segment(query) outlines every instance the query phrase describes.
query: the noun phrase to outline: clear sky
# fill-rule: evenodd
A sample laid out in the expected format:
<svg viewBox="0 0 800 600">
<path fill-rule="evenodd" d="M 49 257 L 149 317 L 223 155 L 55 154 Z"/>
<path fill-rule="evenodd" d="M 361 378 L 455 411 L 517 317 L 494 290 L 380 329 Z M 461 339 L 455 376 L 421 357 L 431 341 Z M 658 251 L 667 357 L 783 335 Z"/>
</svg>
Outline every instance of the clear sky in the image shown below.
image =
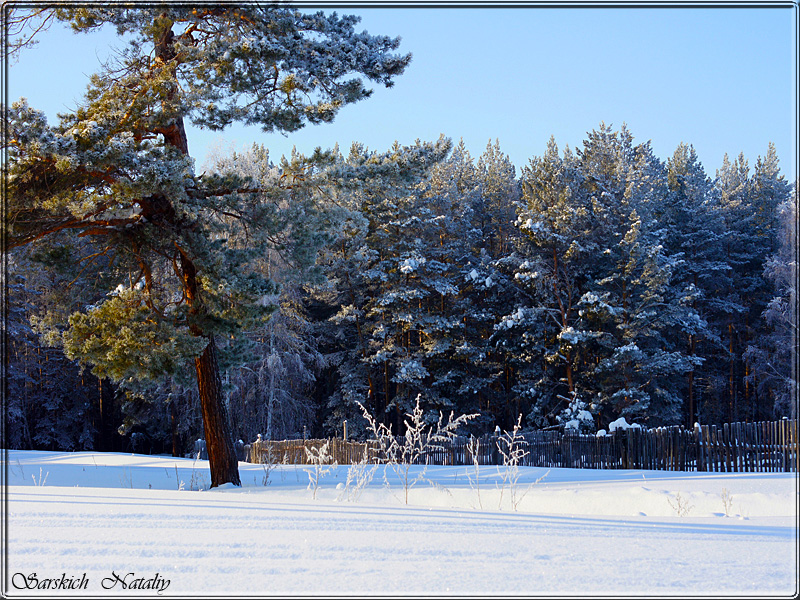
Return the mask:
<svg viewBox="0 0 800 600">
<path fill-rule="evenodd" d="M 578 7 L 546 8 L 542 5 L 512 8 L 338 8 L 332 3 L 327 11 L 362 15 L 359 31 L 402 37 L 401 51 L 413 53 L 412 63 L 391 89 L 377 88 L 371 98 L 343 109 L 334 123 L 310 127 L 286 136 L 237 127 L 218 133 L 193 130 L 189 133 L 190 150 L 201 168 L 210 149 L 243 149 L 255 141 L 268 147 L 274 160 L 295 146 L 303 153 L 338 143 L 345 153 L 354 140 L 376 150 L 386 149 L 396 140 L 403 144 L 435 139 L 442 133 L 457 142 L 461 137 L 476 158 L 494 138 L 519 168 L 544 151 L 551 135 L 560 146 L 579 147 L 588 132 L 600 124 L 627 125 L 637 142 L 651 140 L 656 154 L 666 160 L 681 141 L 692 144 L 712 178 L 726 153 L 733 158 L 742 151 L 752 166 L 774 141 L 784 174 L 794 181 L 797 162 L 797 8 L 785 3 L 784 8 L 751 7 L 667 8 L 653 5 L 643 8 Z M 8 100 L 23 96 L 55 122 L 55 114 L 75 105 L 113 36 L 113 32 L 79 36 L 55 27 L 41 37 L 41 43 L 9 67 Z"/>
</svg>

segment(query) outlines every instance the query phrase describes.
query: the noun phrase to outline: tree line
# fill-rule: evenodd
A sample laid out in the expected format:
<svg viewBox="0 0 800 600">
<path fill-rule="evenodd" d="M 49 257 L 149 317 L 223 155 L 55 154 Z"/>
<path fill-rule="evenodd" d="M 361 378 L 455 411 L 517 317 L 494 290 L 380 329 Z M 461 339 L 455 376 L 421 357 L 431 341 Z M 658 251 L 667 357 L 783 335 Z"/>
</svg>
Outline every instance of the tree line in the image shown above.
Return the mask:
<svg viewBox="0 0 800 600">
<path fill-rule="evenodd" d="M 346 157 L 336 149 L 313 160 L 298 155 L 274 165 L 264 147 L 216 159 L 214 168 L 260 179 L 286 194 L 281 211 L 314 206 L 282 229 L 307 228 L 301 237 L 266 250 L 256 263 L 277 285 L 270 299 L 276 307 L 264 323 L 247 331 L 249 355 L 222 370 L 222 384 L 234 436 L 243 439 L 341 435 L 345 419 L 352 437 L 366 434 L 359 403 L 399 433 L 418 395 L 430 418 L 451 411 L 481 415 L 467 427 L 475 434 L 512 427 L 520 413 L 527 428 L 573 427 L 594 432 L 620 417 L 649 426 L 796 418 L 796 376 L 792 370 L 796 341 L 796 199 L 781 173 L 772 145 L 751 172 L 745 158 L 727 159 L 712 181 L 691 146 L 681 144 L 665 163 L 653 155 L 649 143 L 635 144 L 625 125 L 616 130 L 601 124 L 577 150 L 559 150 L 554 140 L 518 174 L 496 140 L 477 159 L 447 139 L 377 153 L 355 145 Z M 9 402 L 11 442 L 18 447 L 75 449 L 111 445 L 183 453 L 203 433 L 190 368 L 136 392 L 107 378 L 98 379 L 36 336 L 30 325 L 75 274 L 75 264 L 54 267 L 57 257 L 28 253 L 24 281 L 11 284 Z M 290 253 L 313 253 L 301 270 Z M 236 353 L 223 338 L 220 351 Z"/>
</svg>

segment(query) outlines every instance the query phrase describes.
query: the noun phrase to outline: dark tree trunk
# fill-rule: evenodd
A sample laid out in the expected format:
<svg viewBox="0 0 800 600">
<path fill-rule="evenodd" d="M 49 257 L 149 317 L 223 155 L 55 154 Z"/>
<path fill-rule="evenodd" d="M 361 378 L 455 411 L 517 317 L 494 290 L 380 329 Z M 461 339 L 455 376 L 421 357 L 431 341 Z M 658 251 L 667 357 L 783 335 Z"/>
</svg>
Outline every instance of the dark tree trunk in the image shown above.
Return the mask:
<svg viewBox="0 0 800 600">
<path fill-rule="evenodd" d="M 237 486 L 241 485 L 238 469 L 238 459 L 229 432 L 227 410 L 222 398 L 221 384 L 216 355 L 216 347 L 213 337 L 209 337 L 208 344 L 203 352 L 195 361 L 206 445 L 208 454 L 211 477 L 211 487 L 216 487 L 225 483 L 232 483 Z"/>
<path fill-rule="evenodd" d="M 688 374 L 688 421 L 687 426 L 689 429 L 693 429 L 695 420 L 695 408 L 694 391 L 695 367 L 692 367 L 692 369 Z M 693 357 L 696 355 L 696 337 L 692 334 L 690 337 L 690 342 L 689 355 Z"/>
<path fill-rule="evenodd" d="M 170 402 L 170 423 L 171 431 L 172 453 L 172 457 L 178 457 L 181 455 L 180 450 L 179 438 L 177 428 L 177 410 L 175 401 L 173 398 Z"/>
<path fill-rule="evenodd" d="M 211 475 L 211 488 L 227 483 L 232 483 L 237 486 L 241 485 L 238 469 L 238 461 L 229 431 L 229 425 L 226 407 L 224 403 L 215 343 L 212 335 L 205 334 L 200 326 L 196 323 L 196 319 L 202 315 L 202 303 L 198 294 L 197 275 L 194 263 L 182 252 L 181 265 L 184 281 L 184 288 L 193 321 L 189 327 L 193 335 L 206 338 L 208 342 L 201 355 L 195 359 L 195 364 L 205 437 Z"/>
</svg>

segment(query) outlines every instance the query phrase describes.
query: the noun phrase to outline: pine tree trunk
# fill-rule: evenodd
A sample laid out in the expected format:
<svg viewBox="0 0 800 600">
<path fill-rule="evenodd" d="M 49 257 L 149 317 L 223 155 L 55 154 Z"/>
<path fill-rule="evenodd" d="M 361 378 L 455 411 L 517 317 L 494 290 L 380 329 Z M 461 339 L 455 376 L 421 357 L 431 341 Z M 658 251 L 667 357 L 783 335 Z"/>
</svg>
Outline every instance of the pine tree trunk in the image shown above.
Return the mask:
<svg viewBox="0 0 800 600">
<path fill-rule="evenodd" d="M 177 411 L 174 398 L 170 400 L 170 421 L 171 429 L 172 451 L 172 457 L 179 457 L 180 455 L 178 434 L 177 427 Z"/>
<path fill-rule="evenodd" d="M 694 387 L 695 369 L 693 366 L 688 375 L 688 421 L 687 428 L 693 428 L 695 411 L 694 392 Z M 696 339 L 694 335 L 690 335 L 689 355 L 694 357 L 696 353 Z"/>
<path fill-rule="evenodd" d="M 102 379 L 98 378 L 98 415 L 99 417 L 97 429 L 97 449 L 101 451 L 109 451 L 107 443 L 107 437 L 103 406 L 103 400 Z"/>
<path fill-rule="evenodd" d="M 266 440 L 271 441 L 273 437 L 272 425 L 273 419 L 275 399 L 275 377 L 274 340 L 274 323 L 270 323 L 270 358 L 269 371 L 270 369 L 269 382 L 268 411 L 266 429 Z"/>
<path fill-rule="evenodd" d="M 207 450 L 211 475 L 211 488 L 227 483 L 241 486 L 238 468 L 238 459 L 234 449 L 227 412 L 223 396 L 215 341 L 213 335 L 205 333 L 196 321 L 203 315 L 204 307 L 199 293 L 196 268 L 193 261 L 181 250 L 180 266 L 183 278 L 184 292 L 187 300 L 191 320 L 190 331 L 194 336 L 206 338 L 208 342 L 202 354 L 194 360 Z"/>
<path fill-rule="evenodd" d="M 209 342 L 201 355 L 195 359 L 195 363 L 207 451 L 211 476 L 211 487 L 216 487 L 225 483 L 231 483 L 241 486 L 238 469 L 238 461 L 229 432 L 227 411 L 222 398 L 221 383 L 216 354 L 216 346 L 213 337 L 209 337 Z"/>
<path fill-rule="evenodd" d="M 728 383 L 729 387 L 729 402 L 728 421 L 732 423 L 734 419 L 735 401 L 735 394 L 734 359 L 734 357 L 733 324 L 729 321 L 728 327 L 729 341 L 729 379 Z"/>
<path fill-rule="evenodd" d="M 205 334 L 197 323 L 191 323 L 190 330 L 193 335 L 206 338 L 208 342 L 201 355 L 195 358 L 195 365 L 211 478 L 211 488 L 227 483 L 232 483 L 237 486 L 241 485 L 238 469 L 238 461 L 229 431 L 227 411 L 224 403 L 215 342 L 213 336 Z M 202 313 L 202 303 L 198 294 L 197 275 L 194 263 L 182 252 L 181 257 L 181 266 L 184 282 L 184 289 L 190 308 L 190 314 L 194 319 Z"/>
</svg>

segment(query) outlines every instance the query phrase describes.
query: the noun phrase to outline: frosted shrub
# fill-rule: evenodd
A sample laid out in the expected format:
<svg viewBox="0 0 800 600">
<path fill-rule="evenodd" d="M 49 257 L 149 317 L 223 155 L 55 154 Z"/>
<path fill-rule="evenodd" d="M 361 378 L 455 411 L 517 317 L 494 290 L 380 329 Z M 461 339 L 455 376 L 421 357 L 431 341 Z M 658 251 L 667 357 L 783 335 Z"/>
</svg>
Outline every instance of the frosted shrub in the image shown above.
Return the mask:
<svg viewBox="0 0 800 600">
<path fill-rule="evenodd" d="M 347 472 L 346 481 L 338 499 L 340 501 L 344 499 L 353 502 L 357 501 L 363 490 L 371 481 L 378 466 L 377 464 L 370 464 L 369 457 L 369 450 L 368 445 L 365 445 L 362 458 L 357 462 L 350 465 Z"/>
<path fill-rule="evenodd" d="M 201 491 L 210 487 L 210 485 L 208 480 L 205 475 L 199 473 L 196 469 L 196 463 L 200 458 L 202 451 L 202 446 L 195 445 L 196 451 L 192 465 L 192 472 L 189 487 L 190 491 Z"/>
<path fill-rule="evenodd" d="M 471 437 L 467 445 L 467 449 L 470 454 L 474 469 L 474 479 L 467 470 L 467 476 L 471 488 L 475 490 L 477 494 L 478 507 L 482 509 L 482 505 L 479 480 L 480 475 L 479 464 L 479 460 L 480 442 L 478 438 Z"/>
<path fill-rule="evenodd" d="M 723 488 L 720 497 L 723 503 L 725 516 L 727 517 L 731 516 L 732 504 L 733 504 L 731 492 L 727 488 Z"/>
<path fill-rule="evenodd" d="M 175 465 L 176 481 L 177 489 L 178 491 L 182 491 L 185 489 L 185 485 L 184 481 L 180 479 L 179 474 L 178 467 L 176 463 Z"/>
<path fill-rule="evenodd" d="M 676 513 L 679 517 L 683 517 L 687 516 L 694 506 L 689 504 L 688 499 L 684 498 L 680 493 L 677 493 L 675 497 L 675 502 L 674 502 L 668 498 L 667 500 L 669 505 Z"/>
<path fill-rule="evenodd" d="M 309 479 L 309 484 L 308 489 L 312 490 L 312 496 L 315 500 L 319 488 L 320 480 L 337 467 L 337 462 L 333 460 L 330 454 L 330 440 L 328 440 L 318 448 L 304 448 L 306 456 L 311 468 L 304 469 L 308 475 Z"/>
<path fill-rule="evenodd" d="M 255 458 L 262 467 L 263 472 L 262 479 L 262 486 L 269 486 L 270 477 L 273 470 L 279 465 L 273 449 L 272 444 L 268 441 L 264 441 L 261 434 L 257 434 L 257 438 L 251 449 L 251 460 Z"/>
<path fill-rule="evenodd" d="M 452 411 L 445 423 L 441 411 L 436 425 L 426 423 L 420 403 L 421 394 L 416 397 L 415 407 L 412 412 L 405 415 L 411 419 L 404 421 L 406 428 L 405 434 L 400 440 L 392 434 L 391 428 L 383 424 L 377 424 L 363 405 L 359 404 L 368 426 L 378 447 L 379 454 L 383 456 L 385 461 L 384 480 L 388 488 L 389 483 L 386 477 L 386 467 L 392 469 L 400 481 L 404 495 L 404 502 L 408 505 L 408 492 L 418 482 L 425 479 L 425 467 L 414 477 L 411 473 L 411 465 L 427 464 L 427 451 L 433 449 L 441 449 L 444 443 L 452 440 L 458 427 L 476 417 L 476 414 L 462 415 L 454 419 Z"/>
<path fill-rule="evenodd" d="M 122 473 L 119 478 L 120 480 L 121 487 L 126 487 L 133 488 L 132 473 L 127 468 L 123 468 Z"/>
<path fill-rule="evenodd" d="M 498 467 L 501 479 L 500 486 L 500 495 L 498 503 L 498 508 L 502 509 L 503 498 L 507 489 L 510 502 L 514 512 L 518 509 L 519 504 L 533 486 L 539 483 L 549 474 L 549 470 L 539 478 L 527 486 L 524 491 L 520 491 L 518 484 L 521 463 L 528 452 L 524 447 L 528 445 L 520 433 L 521 427 L 521 415 L 519 415 L 518 420 L 511 432 L 506 432 L 498 439 L 498 449 L 503 458 L 502 468 Z"/>
<path fill-rule="evenodd" d="M 35 475 L 31 475 L 34 485 L 38 487 L 42 487 L 44 486 L 49 475 L 49 471 L 42 476 L 42 469 L 40 466 L 39 472 L 39 476 L 38 481 Z"/>
<path fill-rule="evenodd" d="M 524 448 L 527 444 L 520 434 L 521 424 L 521 415 L 519 415 L 518 420 L 511 432 L 506 431 L 498 440 L 498 449 L 503 458 L 503 468 L 498 468 L 501 478 L 500 494 L 498 508 L 502 508 L 503 497 L 508 488 L 512 506 L 515 511 L 518 503 L 517 494 L 517 484 L 520 474 L 519 469 L 520 463 L 529 452 Z"/>
<path fill-rule="evenodd" d="M 265 487 L 269 485 L 270 481 L 271 472 L 275 467 L 277 463 L 269 461 L 271 462 L 262 462 L 261 465 L 263 473 L 262 472 L 261 484 Z M 255 475 L 254 477 L 254 484 L 255 482 Z"/>
</svg>

